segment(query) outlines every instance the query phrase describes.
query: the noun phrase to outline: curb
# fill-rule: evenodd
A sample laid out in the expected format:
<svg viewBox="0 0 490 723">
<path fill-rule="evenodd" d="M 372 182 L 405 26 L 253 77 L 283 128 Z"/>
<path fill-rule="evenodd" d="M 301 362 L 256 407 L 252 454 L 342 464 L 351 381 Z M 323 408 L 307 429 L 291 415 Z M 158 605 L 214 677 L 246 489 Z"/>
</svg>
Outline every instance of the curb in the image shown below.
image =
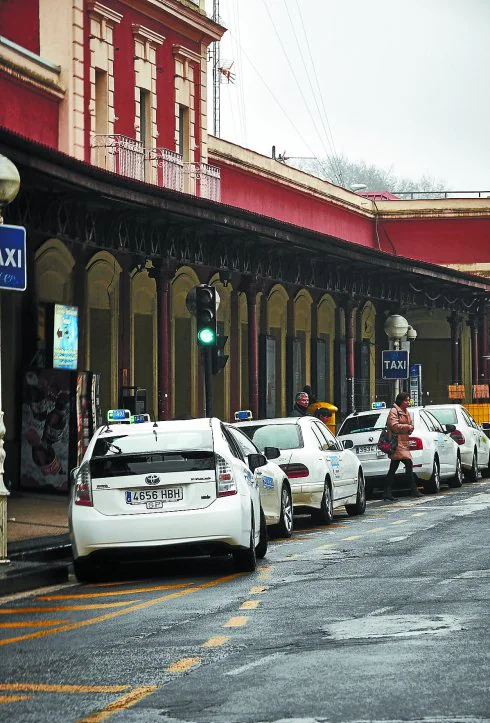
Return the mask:
<svg viewBox="0 0 490 723">
<path fill-rule="evenodd" d="M 10 564 L 0 565 L 0 597 L 9 595 L 34 589 L 40 587 L 44 587 L 69 581 L 70 563 L 55 564 L 27 561 L 12 560 Z"/>
</svg>

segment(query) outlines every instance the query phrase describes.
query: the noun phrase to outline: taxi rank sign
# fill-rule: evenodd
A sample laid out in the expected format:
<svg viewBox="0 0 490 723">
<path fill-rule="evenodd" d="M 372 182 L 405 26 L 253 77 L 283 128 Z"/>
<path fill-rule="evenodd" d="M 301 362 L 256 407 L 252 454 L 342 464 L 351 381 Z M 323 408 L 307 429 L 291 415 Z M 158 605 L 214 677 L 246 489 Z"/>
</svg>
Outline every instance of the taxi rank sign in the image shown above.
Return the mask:
<svg viewBox="0 0 490 723">
<path fill-rule="evenodd" d="M 382 379 L 407 379 L 409 376 L 409 352 L 406 350 L 382 350 Z"/>
<path fill-rule="evenodd" d="M 26 272 L 26 231 L 24 227 L 15 226 L 0 224 L 0 289 L 8 289 L 12 290 L 25 291 L 27 283 Z"/>
</svg>

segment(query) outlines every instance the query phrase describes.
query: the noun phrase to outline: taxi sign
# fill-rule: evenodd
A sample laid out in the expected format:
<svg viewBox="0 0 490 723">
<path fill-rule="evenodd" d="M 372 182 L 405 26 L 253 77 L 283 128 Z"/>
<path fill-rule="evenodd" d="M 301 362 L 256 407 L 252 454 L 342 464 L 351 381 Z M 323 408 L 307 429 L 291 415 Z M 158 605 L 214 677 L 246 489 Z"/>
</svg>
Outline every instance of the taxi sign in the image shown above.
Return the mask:
<svg viewBox="0 0 490 723">
<path fill-rule="evenodd" d="M 251 410 L 240 410 L 235 412 L 234 417 L 235 421 L 248 421 L 252 420 L 253 416 Z"/>
<path fill-rule="evenodd" d="M 386 403 L 383 401 L 376 401 L 372 403 L 371 407 L 373 410 L 376 409 L 382 409 L 386 408 Z"/>
<path fill-rule="evenodd" d="M 147 421 L 149 421 L 149 419 L 147 419 L 148 415 L 142 414 L 134 414 L 136 415 L 131 415 L 130 419 L 130 423 L 132 424 L 143 423 Z"/>
<path fill-rule="evenodd" d="M 130 422 L 131 414 L 130 410 L 124 409 L 111 409 L 113 410 L 108 410 L 107 414 L 107 418 L 108 422 L 125 422 L 123 421 Z"/>
</svg>

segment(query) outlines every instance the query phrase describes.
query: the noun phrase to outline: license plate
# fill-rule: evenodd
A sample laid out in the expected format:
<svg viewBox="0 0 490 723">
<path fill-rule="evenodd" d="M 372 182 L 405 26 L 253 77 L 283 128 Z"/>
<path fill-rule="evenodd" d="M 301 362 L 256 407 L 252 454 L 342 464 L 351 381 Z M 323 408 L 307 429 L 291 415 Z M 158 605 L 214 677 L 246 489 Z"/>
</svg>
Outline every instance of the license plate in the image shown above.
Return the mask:
<svg viewBox="0 0 490 723">
<path fill-rule="evenodd" d="M 375 445 L 363 445 L 356 447 L 356 454 L 363 454 L 372 453 L 377 451 L 377 446 Z"/>
<path fill-rule="evenodd" d="M 131 505 L 142 504 L 146 504 L 148 509 L 155 509 L 161 507 L 165 503 L 183 501 L 183 487 L 174 487 L 172 488 L 166 488 L 147 490 L 148 489 L 136 490 L 127 490 L 125 493 L 126 499 L 126 503 Z"/>
</svg>

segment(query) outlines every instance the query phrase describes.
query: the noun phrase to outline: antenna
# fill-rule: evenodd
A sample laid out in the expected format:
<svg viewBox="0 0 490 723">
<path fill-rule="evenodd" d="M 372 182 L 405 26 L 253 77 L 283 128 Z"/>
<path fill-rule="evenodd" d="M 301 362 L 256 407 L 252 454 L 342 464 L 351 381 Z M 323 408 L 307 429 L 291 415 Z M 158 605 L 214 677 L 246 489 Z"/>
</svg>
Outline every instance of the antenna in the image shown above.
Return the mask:
<svg viewBox="0 0 490 723">
<path fill-rule="evenodd" d="M 220 51 L 219 42 L 217 41 L 212 44 L 211 54 L 213 74 L 213 132 L 216 137 L 220 137 L 220 83 L 221 79 L 220 76 L 221 72 L 220 65 Z M 213 13 L 212 18 L 214 22 L 219 23 L 219 0 L 213 0 Z"/>
</svg>

